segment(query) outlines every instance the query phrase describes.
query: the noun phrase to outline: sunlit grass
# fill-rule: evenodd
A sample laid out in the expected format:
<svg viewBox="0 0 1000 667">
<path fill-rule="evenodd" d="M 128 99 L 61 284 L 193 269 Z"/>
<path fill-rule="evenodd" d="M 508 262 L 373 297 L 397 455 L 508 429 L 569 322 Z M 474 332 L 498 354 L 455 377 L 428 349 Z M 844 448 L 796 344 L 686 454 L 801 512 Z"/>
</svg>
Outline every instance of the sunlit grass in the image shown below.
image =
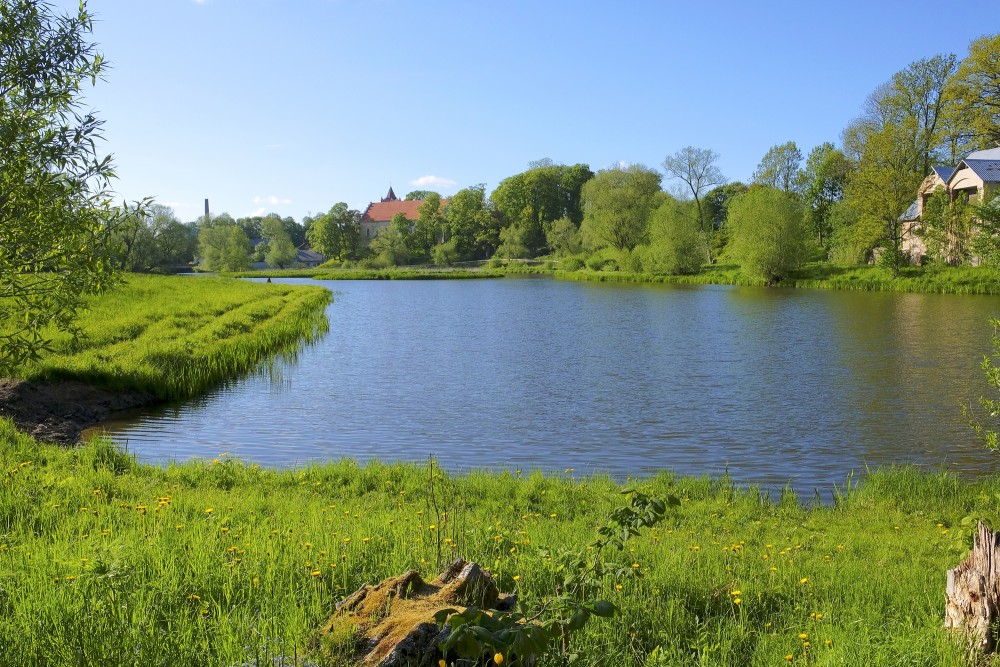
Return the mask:
<svg viewBox="0 0 1000 667">
<path fill-rule="evenodd" d="M 109 387 L 146 390 L 163 399 L 192 396 L 256 368 L 262 360 L 282 351 L 293 351 L 301 342 L 311 340 L 326 331 L 325 308 L 331 298 L 329 292 L 319 287 L 263 284 L 209 277 L 164 277 L 128 275 L 123 283 L 109 292 L 89 299 L 78 323 L 85 335 L 75 344 L 68 335 L 56 335 L 51 353 L 46 353 L 40 362 L 21 368 L 21 378 L 45 380 L 73 379 Z"/>
<path fill-rule="evenodd" d="M 569 469 L 562 475 L 476 473 L 441 476 L 435 479 L 437 507 L 430 502 L 427 467 L 344 461 L 289 470 L 267 470 L 221 454 L 214 460 L 158 468 L 140 465 L 102 440 L 71 450 L 39 444 L 0 421 L 0 665 L 79 664 L 234 665 L 308 653 L 315 629 L 333 612 L 334 603 L 360 586 L 413 568 L 433 576 L 440 560 L 461 556 L 490 568 L 502 588 L 530 601 L 552 595 L 556 574 L 540 550 L 554 546 L 585 550 L 626 487 L 605 478 L 580 479 Z M 673 494 L 683 499 L 664 524 L 636 539 L 617 557 L 633 575 L 609 582 L 602 594 L 622 610 L 613 620 L 593 620 L 571 645 L 591 664 L 614 666 L 681 665 L 752 665 L 803 664 L 870 665 L 967 665 L 963 652 L 942 630 L 945 571 L 964 558 L 977 519 L 996 525 L 1000 515 L 1000 478 L 965 484 L 948 475 L 901 469 L 875 472 L 837 505 L 805 508 L 789 494 L 772 501 L 719 480 L 659 476 L 630 484 L 659 495 Z M 545 659 L 546 666 L 566 664 L 557 651 Z"/>
<path fill-rule="evenodd" d="M 779 287 L 845 290 L 967 294 L 1000 294 L 1000 270 L 984 267 L 948 267 L 944 266 L 906 267 L 895 278 L 888 269 L 870 266 L 838 266 L 823 262 L 809 264 L 791 274 L 779 283 Z M 555 277 L 563 280 L 605 282 L 695 284 L 713 284 L 743 286 L 765 286 L 765 279 L 746 276 L 736 265 L 716 265 L 705 268 L 698 274 L 679 276 L 670 275 L 583 270 L 554 272 Z"/>
</svg>

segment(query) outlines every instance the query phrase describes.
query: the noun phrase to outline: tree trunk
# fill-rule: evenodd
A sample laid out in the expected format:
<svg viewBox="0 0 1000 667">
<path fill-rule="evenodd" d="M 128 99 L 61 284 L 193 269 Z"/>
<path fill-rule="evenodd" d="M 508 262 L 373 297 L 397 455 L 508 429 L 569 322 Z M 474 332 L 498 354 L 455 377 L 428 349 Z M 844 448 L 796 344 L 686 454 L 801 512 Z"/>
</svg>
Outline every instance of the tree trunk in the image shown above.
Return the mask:
<svg viewBox="0 0 1000 667">
<path fill-rule="evenodd" d="M 996 648 L 991 627 L 996 619 L 1000 600 L 1000 537 L 983 523 L 979 523 L 972 551 L 966 560 L 947 572 L 947 597 L 944 628 L 964 632 L 974 651 L 991 652 Z"/>
</svg>

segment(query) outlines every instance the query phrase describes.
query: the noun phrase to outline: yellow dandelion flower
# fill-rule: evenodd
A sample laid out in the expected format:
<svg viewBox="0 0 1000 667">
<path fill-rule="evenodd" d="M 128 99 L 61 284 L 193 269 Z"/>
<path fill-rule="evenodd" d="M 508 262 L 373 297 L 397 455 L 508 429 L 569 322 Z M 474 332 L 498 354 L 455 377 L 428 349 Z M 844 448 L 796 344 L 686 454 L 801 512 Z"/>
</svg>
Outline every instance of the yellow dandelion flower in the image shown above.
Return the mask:
<svg viewBox="0 0 1000 667">
<path fill-rule="evenodd" d="M 800 579 L 800 584 L 804 584 L 808 582 L 808 577 L 802 577 L 804 578 Z"/>
<path fill-rule="evenodd" d="M 205 514 L 210 514 L 214 512 L 214 509 L 210 507 L 208 509 L 207 507 L 204 511 Z"/>
<path fill-rule="evenodd" d="M 314 570 L 311 572 L 311 576 L 316 577 L 320 576 L 321 572 L 320 570 Z"/>
<path fill-rule="evenodd" d="M 493 660 L 496 665 L 501 665 L 504 661 L 504 657 L 502 653 L 498 652 L 493 656 Z"/>
<path fill-rule="evenodd" d="M 797 636 L 802 640 L 806 640 L 808 637 L 809 636 L 805 633 L 801 633 Z"/>
</svg>

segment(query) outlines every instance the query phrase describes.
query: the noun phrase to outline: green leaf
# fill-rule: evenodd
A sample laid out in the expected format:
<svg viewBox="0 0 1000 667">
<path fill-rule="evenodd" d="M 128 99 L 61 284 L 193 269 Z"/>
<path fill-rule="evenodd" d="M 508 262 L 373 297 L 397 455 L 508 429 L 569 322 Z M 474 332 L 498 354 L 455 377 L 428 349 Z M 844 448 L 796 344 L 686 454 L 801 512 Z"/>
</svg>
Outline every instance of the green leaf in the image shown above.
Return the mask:
<svg viewBox="0 0 1000 667">
<path fill-rule="evenodd" d="M 592 610 L 595 615 L 599 617 L 608 618 L 612 617 L 617 611 L 615 605 L 610 602 L 604 600 L 600 600 L 595 602 Z"/>
</svg>

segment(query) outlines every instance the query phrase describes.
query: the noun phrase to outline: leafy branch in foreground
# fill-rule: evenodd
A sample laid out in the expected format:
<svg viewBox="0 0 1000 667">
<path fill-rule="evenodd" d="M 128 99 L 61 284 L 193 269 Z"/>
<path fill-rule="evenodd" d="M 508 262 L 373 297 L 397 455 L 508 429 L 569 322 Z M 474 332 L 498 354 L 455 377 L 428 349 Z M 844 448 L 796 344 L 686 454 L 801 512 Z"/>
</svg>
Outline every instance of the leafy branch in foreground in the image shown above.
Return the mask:
<svg viewBox="0 0 1000 667">
<path fill-rule="evenodd" d="M 993 334 L 991 338 L 993 347 L 993 355 L 984 355 L 981 365 L 983 371 L 990 386 L 1000 391 L 1000 367 L 997 363 L 1000 359 L 1000 319 L 991 318 L 990 323 L 993 328 Z M 988 448 L 995 451 L 1000 449 L 1000 442 L 995 426 L 985 425 L 969 404 L 962 404 L 963 414 L 969 421 L 969 425 Z M 981 396 L 978 403 L 987 418 L 995 423 L 1000 414 L 1000 399 L 994 399 Z"/>
<path fill-rule="evenodd" d="M 461 613 L 453 609 L 443 609 L 434 616 L 439 625 L 450 627 L 450 632 L 439 646 L 444 657 L 455 656 L 463 660 L 462 664 L 500 664 L 507 661 L 511 664 L 531 665 L 548 650 L 552 641 L 559 640 L 561 653 L 571 662 L 579 656 L 570 653 L 570 636 L 584 627 L 592 616 L 608 618 L 619 612 L 613 603 L 599 597 L 609 579 L 616 582 L 641 575 L 634 564 L 624 564 L 604 555 L 609 546 L 621 553 L 630 539 L 640 535 L 640 529 L 653 527 L 662 521 L 670 508 L 681 505 L 679 499 L 671 495 L 664 499 L 655 498 L 634 489 L 622 491 L 629 503 L 610 512 L 607 524 L 598 529 L 599 538 L 582 550 L 540 551 L 541 557 L 554 564 L 557 583 L 554 597 L 544 599 L 530 606 L 520 602 L 518 610 L 485 610 L 471 606 Z"/>
</svg>

